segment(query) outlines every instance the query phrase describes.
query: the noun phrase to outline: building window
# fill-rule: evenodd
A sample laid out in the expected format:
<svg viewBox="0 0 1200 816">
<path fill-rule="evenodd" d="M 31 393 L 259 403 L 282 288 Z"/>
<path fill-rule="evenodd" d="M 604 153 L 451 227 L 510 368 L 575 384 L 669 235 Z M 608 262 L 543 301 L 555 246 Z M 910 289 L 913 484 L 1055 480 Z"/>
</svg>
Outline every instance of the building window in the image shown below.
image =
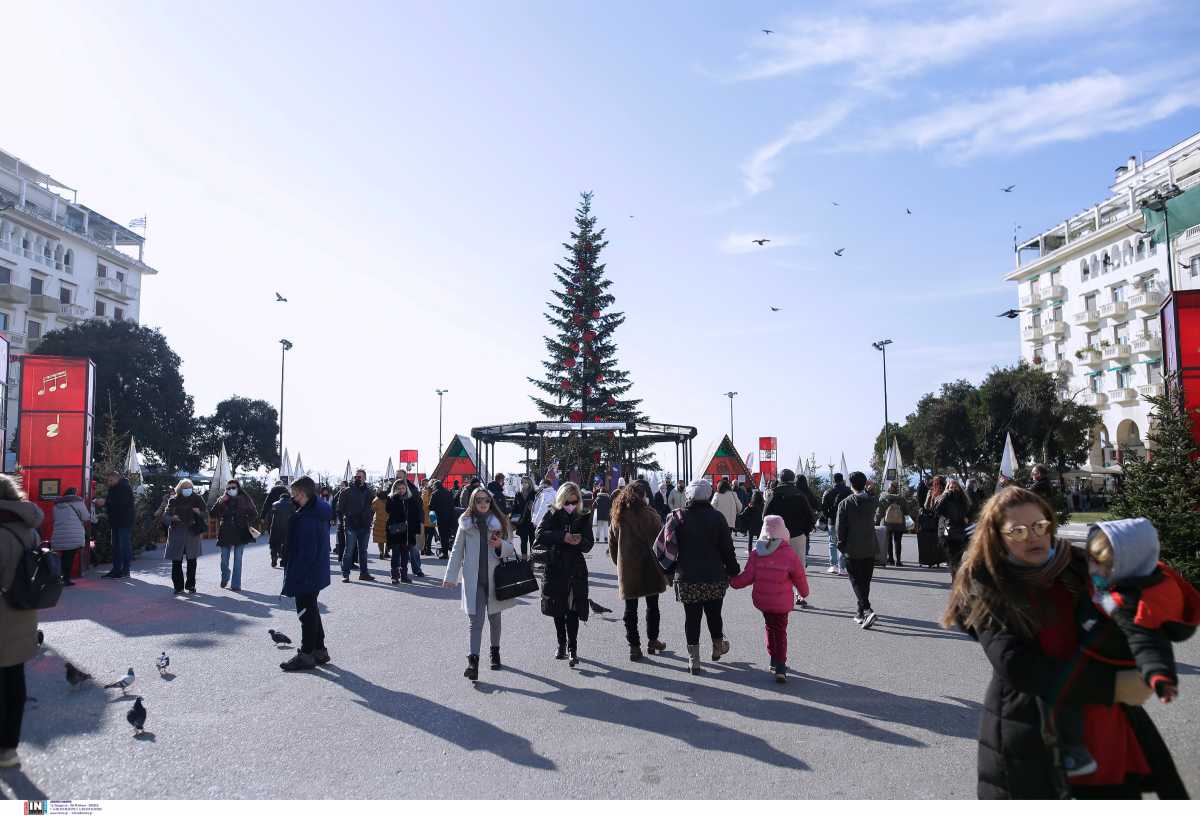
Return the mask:
<svg viewBox="0 0 1200 816">
<path fill-rule="evenodd" d="M 1043 346 L 1039 345 L 1033 348 L 1032 362 L 1036 365 L 1041 365 L 1045 360 Z"/>
<path fill-rule="evenodd" d="M 1061 304 L 1055 306 L 1053 310 L 1052 316 L 1054 322 L 1061 322 L 1063 318 L 1063 309 Z"/>
<path fill-rule="evenodd" d="M 1103 389 L 1103 374 L 1097 374 L 1091 376 L 1090 389 L 1092 393 L 1101 393 Z"/>
<path fill-rule="evenodd" d="M 1034 310 L 1032 313 L 1031 325 L 1036 328 L 1041 326 L 1041 314 L 1040 310 Z"/>
<path fill-rule="evenodd" d="M 1196 255 L 1191 258 L 1190 265 L 1190 277 L 1200 277 L 1200 255 Z"/>
<path fill-rule="evenodd" d="M 1125 287 L 1123 283 L 1112 287 L 1111 290 L 1111 297 L 1113 302 L 1121 302 L 1125 300 Z"/>
<path fill-rule="evenodd" d="M 1126 388 L 1131 386 L 1132 373 L 1131 369 L 1127 367 L 1119 370 L 1116 377 L 1117 387 L 1120 388 Z"/>
<path fill-rule="evenodd" d="M 1087 259 L 1083 259 L 1080 263 L 1081 281 L 1087 281 L 1089 278 L 1089 265 Z"/>
<path fill-rule="evenodd" d="M 1162 382 L 1162 368 L 1160 362 L 1153 362 L 1147 364 L 1146 368 L 1147 372 L 1147 382 L 1151 384 L 1157 384 Z"/>
<path fill-rule="evenodd" d="M 0 330 L 7 331 L 9 327 L 9 314 L 0 311 Z"/>
<path fill-rule="evenodd" d="M 103 301 L 97 300 L 95 306 L 95 312 L 97 317 L 104 317 L 106 314 L 106 303 Z"/>
<path fill-rule="evenodd" d="M 65 287 L 60 287 L 60 303 L 65 304 L 72 304 L 72 292 L 69 288 Z"/>
<path fill-rule="evenodd" d="M 1100 337 L 1100 332 L 1098 331 L 1087 332 L 1086 341 L 1086 346 L 1090 348 L 1095 349 L 1099 347 Z"/>
<path fill-rule="evenodd" d="M 113 313 L 114 320 L 121 321 L 125 320 L 125 316 L 123 308 L 115 307 Z"/>
<path fill-rule="evenodd" d="M 63 259 L 63 263 L 65 268 L 70 271 L 73 265 L 73 250 L 67 250 L 64 254 Z"/>
<path fill-rule="evenodd" d="M 0 266 L 0 284 L 7 284 L 11 283 L 12 270 L 6 267 Z"/>
<path fill-rule="evenodd" d="M 1085 296 L 1084 300 L 1085 302 L 1085 309 L 1090 312 L 1097 311 L 1097 293 L 1092 293 Z"/>
<path fill-rule="evenodd" d="M 1129 342 L 1129 325 L 1127 321 L 1114 327 L 1114 339 L 1116 343 L 1124 344 Z"/>
<path fill-rule="evenodd" d="M 119 282 L 125 282 L 125 271 L 118 269 L 114 269 L 115 274 L 116 278 Z"/>
<path fill-rule="evenodd" d="M 35 276 L 31 276 L 31 281 L 30 290 L 32 295 L 39 295 L 43 294 L 44 284 L 44 280 Z"/>
<path fill-rule="evenodd" d="M 42 325 L 40 322 L 33 320 L 27 320 L 27 334 L 29 339 L 37 339 L 41 337 L 42 333 Z"/>
<path fill-rule="evenodd" d="M 98 262 L 97 265 L 97 278 L 107 278 L 107 268 L 105 264 Z"/>
</svg>

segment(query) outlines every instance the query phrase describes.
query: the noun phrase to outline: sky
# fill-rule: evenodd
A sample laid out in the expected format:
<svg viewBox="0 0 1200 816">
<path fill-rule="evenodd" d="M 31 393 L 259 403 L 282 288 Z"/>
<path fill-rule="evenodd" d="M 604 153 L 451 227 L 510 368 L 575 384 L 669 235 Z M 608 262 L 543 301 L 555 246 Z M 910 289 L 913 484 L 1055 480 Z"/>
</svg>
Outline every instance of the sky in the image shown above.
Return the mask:
<svg viewBox="0 0 1200 816">
<path fill-rule="evenodd" d="M 542 371 L 545 302 L 583 189 L 595 191 L 594 211 L 610 242 L 603 259 L 626 322 L 616 335 L 622 361 L 651 420 L 697 426 L 696 460 L 729 429 L 728 391 L 734 390 L 734 440 L 745 455 L 761 436 L 777 436 L 781 468 L 806 457 L 863 468 L 883 421 L 882 362 L 871 341 L 888 337 L 888 412 L 898 422 L 946 380 L 980 379 L 1019 356 L 1018 326 L 993 316 L 1015 304 L 1012 243 L 1102 201 L 1114 168 L 1132 154 L 1151 156 L 1200 130 L 1200 22 L 1189 0 L 1133 5 L 1117 0 L 1006 0 L 935 2 L 869 1 L 843 3 L 314 3 L 24 3 L 5 9 L 6 62 L 29 73 L 12 73 L 0 146 L 79 190 L 79 201 L 119 221 L 149 215 L 146 261 L 162 273 L 143 282 L 142 323 L 159 327 L 183 360 L 184 383 L 202 415 L 232 393 L 279 403 L 279 338 L 289 338 L 284 444 L 310 468 L 340 474 L 347 460 L 380 472 L 400 448 L 418 448 L 426 472 L 438 459 L 438 388 L 445 389 L 444 438 L 474 426 L 537 419 L 525 377 Z M 498 465 L 511 471 L 520 449 L 497 446 Z"/>
</svg>

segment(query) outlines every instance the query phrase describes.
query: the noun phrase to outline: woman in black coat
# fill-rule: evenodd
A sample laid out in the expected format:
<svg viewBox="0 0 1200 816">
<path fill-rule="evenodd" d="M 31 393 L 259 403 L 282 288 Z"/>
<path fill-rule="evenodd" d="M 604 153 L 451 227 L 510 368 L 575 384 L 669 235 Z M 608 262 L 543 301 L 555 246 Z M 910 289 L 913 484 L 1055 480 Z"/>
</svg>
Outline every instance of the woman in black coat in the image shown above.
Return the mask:
<svg viewBox="0 0 1200 816">
<path fill-rule="evenodd" d="M 942 549 L 946 553 L 952 578 L 957 572 L 966 547 L 966 528 L 970 521 L 970 512 L 969 501 L 960 484 L 956 481 L 950 480 L 941 494 L 934 499 L 933 509 L 937 517 L 946 521 L 944 528 L 940 528 L 939 539 Z"/>
<path fill-rule="evenodd" d="M 412 486 L 402 477 L 393 483 L 391 492 L 386 501 L 387 524 L 386 529 L 386 541 L 391 554 L 391 584 L 413 583 L 408 574 L 410 561 L 412 562 L 414 574 L 420 576 L 420 560 L 413 560 L 418 534 L 422 528 L 423 518 L 423 505 Z"/>
<path fill-rule="evenodd" d="M 522 477 L 521 485 L 514 498 L 510 510 L 510 519 L 520 539 L 522 557 L 528 557 L 529 551 L 529 544 L 533 540 L 535 531 L 532 521 L 533 507 L 536 495 L 532 480 L 527 477 Z"/>
<path fill-rule="evenodd" d="M 994 672 L 985 695 L 978 740 L 978 795 L 980 799 L 1141 798 L 1143 791 L 1153 791 L 1161 798 L 1187 798 L 1170 752 L 1141 705 L 1153 694 L 1138 672 L 1088 658 L 1087 647 L 1114 625 L 1109 618 L 1088 632 L 1080 627 L 1075 612 L 1077 603 L 1090 603 L 1086 554 L 1054 538 L 1054 512 L 1039 496 L 1021 488 L 1005 488 L 984 505 L 977 529 L 956 576 L 943 625 L 963 629 L 981 644 Z M 1053 711 L 1057 705 L 1082 706 L 1087 747 L 1099 764 L 1095 773 L 1067 778 L 1059 756 Z"/>
<path fill-rule="evenodd" d="M 542 613 L 554 619 L 557 638 L 556 660 L 570 657 L 569 665 L 574 668 L 578 663 L 577 645 L 579 622 L 588 619 L 588 570 L 584 554 L 592 549 L 594 542 L 590 514 L 584 512 L 581 491 L 575 483 L 565 482 L 558 489 L 553 506 L 543 518 L 537 529 L 534 545 L 534 560 L 545 564 L 541 603 Z"/>
</svg>

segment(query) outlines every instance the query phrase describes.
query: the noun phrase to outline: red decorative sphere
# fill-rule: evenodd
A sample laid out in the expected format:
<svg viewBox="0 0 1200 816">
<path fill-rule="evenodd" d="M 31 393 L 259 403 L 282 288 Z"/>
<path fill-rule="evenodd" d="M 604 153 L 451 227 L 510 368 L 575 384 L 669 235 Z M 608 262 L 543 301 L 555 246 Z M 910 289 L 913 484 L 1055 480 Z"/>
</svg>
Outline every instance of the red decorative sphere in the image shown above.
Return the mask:
<svg viewBox="0 0 1200 816">
<path fill-rule="evenodd" d="M 584 321 L 584 316 L 580 314 L 575 314 L 573 317 L 573 322 L 577 324 L 582 324 Z"/>
<path fill-rule="evenodd" d="M 576 360 L 573 358 L 566 358 L 563 362 L 564 367 L 569 369 L 574 368 L 576 364 Z"/>
<path fill-rule="evenodd" d="M 579 349 L 579 343 L 577 342 L 572 342 L 569 347 L 571 350 L 577 352 Z"/>
<path fill-rule="evenodd" d="M 565 390 L 569 389 L 571 386 L 571 381 L 565 378 L 560 380 L 560 387 Z"/>
<path fill-rule="evenodd" d="M 594 319 L 598 319 L 600 316 L 600 310 L 597 309 L 592 312 L 591 317 Z"/>
<path fill-rule="evenodd" d="M 597 336 L 597 331 L 590 329 L 585 331 L 583 335 L 583 340 L 590 342 L 595 340 Z"/>
<path fill-rule="evenodd" d="M 594 415 L 593 419 L 597 422 L 602 421 L 602 416 L 598 414 Z"/>
<path fill-rule="evenodd" d="M 615 406 L 617 401 L 614 397 L 610 396 L 609 396 L 607 400 L 607 404 L 611 406 Z"/>
<path fill-rule="evenodd" d="M 601 383 L 605 381 L 605 377 L 603 373 L 598 373 L 595 378 L 596 383 Z"/>
<path fill-rule="evenodd" d="M 570 411 L 569 417 L 572 422 L 579 422 L 583 420 L 584 415 L 582 411 L 578 410 Z"/>
</svg>

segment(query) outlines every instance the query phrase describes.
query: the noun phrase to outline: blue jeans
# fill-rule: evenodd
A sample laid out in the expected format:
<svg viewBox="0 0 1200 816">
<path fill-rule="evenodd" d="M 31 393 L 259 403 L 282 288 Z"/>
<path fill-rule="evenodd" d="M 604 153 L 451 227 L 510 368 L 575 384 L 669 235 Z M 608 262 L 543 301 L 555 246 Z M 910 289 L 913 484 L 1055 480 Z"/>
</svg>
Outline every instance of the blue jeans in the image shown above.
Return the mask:
<svg viewBox="0 0 1200 816">
<path fill-rule="evenodd" d="M 837 537 L 836 524 L 833 523 L 828 525 L 828 536 L 829 562 L 830 566 L 837 567 L 845 569 L 846 563 L 845 557 L 841 555 L 837 548 L 838 541 Z"/>
<path fill-rule="evenodd" d="M 346 533 L 346 544 L 341 562 L 343 578 L 348 578 L 355 560 L 355 553 L 359 551 L 360 577 L 368 575 L 367 561 L 371 532 L 370 528 L 357 529 L 347 528 Z"/>
<path fill-rule="evenodd" d="M 422 573 L 420 556 L 421 550 L 420 545 L 414 545 L 409 548 L 409 552 L 408 554 L 412 572 L 416 574 Z"/>
<path fill-rule="evenodd" d="M 237 545 L 232 547 L 226 546 L 220 546 L 221 558 L 221 579 L 223 583 L 230 583 L 232 589 L 236 590 L 240 589 L 240 585 L 244 545 Z M 230 551 L 233 550 L 234 562 L 231 580 L 229 565 Z"/>
<path fill-rule="evenodd" d="M 119 575 L 129 575 L 132 558 L 132 527 L 112 528 L 111 534 L 113 553 L 113 560 L 112 573 Z"/>
</svg>

